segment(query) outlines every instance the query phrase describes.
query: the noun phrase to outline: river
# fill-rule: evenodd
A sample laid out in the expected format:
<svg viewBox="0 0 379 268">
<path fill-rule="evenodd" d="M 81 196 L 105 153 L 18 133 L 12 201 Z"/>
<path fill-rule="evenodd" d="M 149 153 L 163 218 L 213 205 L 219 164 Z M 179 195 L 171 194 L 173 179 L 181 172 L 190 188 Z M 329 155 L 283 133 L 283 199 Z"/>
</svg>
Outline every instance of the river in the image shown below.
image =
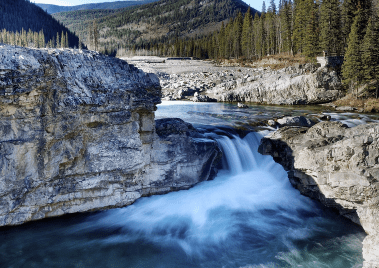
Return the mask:
<svg viewBox="0 0 379 268">
<path fill-rule="evenodd" d="M 285 170 L 269 156 L 263 156 L 257 153 L 260 138 L 271 129 L 260 125 L 256 132 L 247 133 L 246 129 L 255 128 L 254 121 L 282 115 L 320 113 L 318 109 L 292 107 L 258 106 L 242 110 L 231 104 L 197 104 L 185 102 L 165 102 L 158 106 L 156 118 L 179 117 L 194 124 L 210 137 L 217 140 L 223 152 L 223 167 L 214 180 L 203 182 L 188 190 L 174 192 L 164 195 L 141 198 L 131 206 L 94 213 L 76 214 L 24 224 L 20 226 L 0 228 L 0 267 L 221 267 L 331 267 L 335 268 L 362 267 L 362 241 L 366 235 L 361 228 L 314 201 L 301 195 L 290 184 Z M 366 115 L 327 113 L 335 120 L 340 120 L 352 126 L 377 119 Z M 244 127 L 243 139 L 229 128 L 235 126 Z"/>
</svg>

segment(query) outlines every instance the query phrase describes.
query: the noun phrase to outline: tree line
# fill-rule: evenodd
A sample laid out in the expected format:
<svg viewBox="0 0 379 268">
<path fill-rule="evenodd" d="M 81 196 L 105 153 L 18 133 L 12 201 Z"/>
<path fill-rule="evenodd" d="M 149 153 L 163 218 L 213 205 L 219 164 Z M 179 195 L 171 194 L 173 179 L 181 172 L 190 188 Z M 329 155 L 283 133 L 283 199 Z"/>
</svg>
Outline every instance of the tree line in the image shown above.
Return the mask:
<svg viewBox="0 0 379 268">
<path fill-rule="evenodd" d="M 25 47 L 42 48 L 66 48 L 70 47 L 69 42 L 68 33 L 61 32 L 61 34 L 57 33 L 57 36 L 52 38 L 48 41 L 46 41 L 43 29 L 38 32 L 34 32 L 30 29 L 26 32 L 23 28 L 19 33 L 18 31 L 14 32 L 6 31 L 8 30 L 4 29 L 0 32 L 0 43 L 21 46 Z"/>
<path fill-rule="evenodd" d="M 264 56 L 282 53 L 295 54 L 300 54 L 312 61 L 324 51 L 331 56 L 344 56 L 345 58 L 342 70 L 343 79 L 346 84 L 357 85 L 378 79 L 379 71 L 379 24 L 377 6 L 377 2 L 370 0 L 293 0 L 280 0 L 278 8 L 275 1 L 271 0 L 267 10 L 264 2 L 261 14 L 256 13 L 253 17 L 249 9 L 245 14 L 240 13 L 219 29 L 209 35 L 184 39 L 185 38 L 173 38 L 165 41 L 155 40 L 134 47 L 135 51 L 141 49 L 150 51 L 154 54 L 160 56 L 196 57 L 203 59 L 247 59 L 252 60 L 259 59 Z"/>
<path fill-rule="evenodd" d="M 6 33 L 2 30 L 3 33 L 1 38 L 3 43 L 8 43 L 27 46 L 31 45 L 35 47 L 42 47 L 43 36 L 46 41 L 43 47 L 48 46 L 55 47 L 59 41 L 59 47 L 61 47 L 62 39 L 62 31 L 64 34 L 64 44 L 68 45 L 71 47 L 78 47 L 78 37 L 63 25 L 56 20 L 39 7 L 28 0 L 0 0 L 0 29 L 5 29 Z M 57 33 L 59 33 L 59 40 L 57 38 Z M 25 34 L 29 36 L 25 40 Z M 33 34 L 33 38 L 29 37 Z"/>
</svg>

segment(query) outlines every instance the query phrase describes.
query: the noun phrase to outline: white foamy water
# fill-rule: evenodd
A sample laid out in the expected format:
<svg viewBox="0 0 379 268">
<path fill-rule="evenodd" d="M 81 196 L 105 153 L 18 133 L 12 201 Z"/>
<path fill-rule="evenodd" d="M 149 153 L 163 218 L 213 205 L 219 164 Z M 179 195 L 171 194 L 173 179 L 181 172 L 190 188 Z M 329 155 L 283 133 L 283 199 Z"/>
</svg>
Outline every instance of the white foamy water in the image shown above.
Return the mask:
<svg viewBox="0 0 379 268">
<path fill-rule="evenodd" d="M 365 235 L 362 229 L 306 197 L 300 195 L 290 184 L 287 174 L 281 166 L 273 161 L 272 157 L 260 155 L 257 151 L 259 141 L 263 134 L 251 133 L 242 139 L 237 136 L 219 136 L 214 133 L 226 133 L 224 129 L 207 135 L 217 139 L 223 151 L 223 167 L 214 180 L 203 182 L 188 190 L 140 199 L 132 205 L 121 209 L 114 209 L 94 214 L 74 215 L 30 223 L 20 226 L 0 229 L 0 267 L 84 267 L 93 268 L 116 267 L 166 267 L 170 268 L 185 267 L 224 268 L 241 267 L 249 268 L 264 267 L 326 267 L 333 268 L 362 267 L 362 241 Z M 160 107 L 160 116 L 178 116 L 204 125 L 221 124 L 226 120 L 203 115 L 204 109 L 213 114 L 223 114 L 230 105 L 164 105 Z M 349 116 L 339 119 L 350 120 Z"/>
<path fill-rule="evenodd" d="M 344 225 L 350 223 L 340 218 L 334 222 L 316 203 L 301 195 L 289 183 L 287 174 L 281 166 L 273 161 L 270 156 L 263 156 L 257 153 L 260 135 L 255 133 L 250 133 L 244 139 L 223 137 L 219 137 L 218 141 L 222 149 L 227 166 L 227 170 L 222 170 L 214 180 L 201 183 L 189 190 L 170 193 L 165 195 L 140 199 L 134 204 L 126 208 L 110 210 L 102 213 L 81 224 L 75 232 L 93 232 L 100 229 L 118 230 L 116 233 L 98 241 L 97 243 L 122 246 L 126 244 L 145 243 L 165 252 L 164 262 L 151 267 L 176 267 L 176 258 L 180 258 L 184 267 L 282 267 L 282 265 L 306 265 L 303 267 L 349 267 L 361 263 L 360 244 L 364 234 L 343 234 Z M 350 241 L 350 245 L 342 245 L 338 241 L 341 231 L 344 241 Z M 331 260 L 324 262 L 325 249 Z M 329 245 L 325 243 L 324 237 L 329 239 Z M 336 238 L 329 232 L 335 232 Z"/>
</svg>

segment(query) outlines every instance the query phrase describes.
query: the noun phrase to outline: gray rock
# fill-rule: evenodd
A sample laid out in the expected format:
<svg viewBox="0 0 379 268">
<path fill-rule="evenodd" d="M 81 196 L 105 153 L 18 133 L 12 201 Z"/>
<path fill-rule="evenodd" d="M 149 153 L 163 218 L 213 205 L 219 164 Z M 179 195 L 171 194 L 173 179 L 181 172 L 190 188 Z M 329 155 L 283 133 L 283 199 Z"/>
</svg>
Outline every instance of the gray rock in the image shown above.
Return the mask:
<svg viewBox="0 0 379 268">
<path fill-rule="evenodd" d="M 196 95 L 192 98 L 190 99 L 194 102 L 217 102 L 217 99 L 211 98 L 205 95 L 202 95 L 198 94 Z"/>
<path fill-rule="evenodd" d="M 276 127 L 277 126 L 277 122 L 273 120 L 269 120 L 268 119 L 267 124 L 272 127 Z"/>
<path fill-rule="evenodd" d="M 334 101 L 343 95 L 342 84 L 336 72 L 330 72 L 325 68 L 321 68 L 312 73 L 307 73 L 300 69 L 294 68 L 290 73 L 287 69 L 283 69 L 277 72 L 266 71 L 261 77 L 257 78 L 254 82 L 248 83 L 243 86 L 229 89 L 228 91 L 218 86 L 214 90 L 218 92 L 218 101 L 229 102 L 249 102 L 286 105 L 305 104 L 316 104 Z M 292 75 L 291 72 L 297 72 Z"/>
<path fill-rule="evenodd" d="M 242 103 L 238 103 L 237 106 L 239 108 L 248 108 L 248 106 L 247 105 Z"/>
<path fill-rule="evenodd" d="M 208 179 L 211 175 L 212 164 L 220 153 L 216 142 L 201 138 L 191 126 L 176 120 L 158 124 L 158 135 L 155 128 L 154 111 L 161 98 L 159 81 L 155 75 L 145 73 L 119 59 L 103 56 L 95 52 L 65 49 L 32 49 L 0 45 L 0 226 L 20 224 L 24 222 L 71 213 L 125 206 L 146 195 L 159 194 L 179 189 L 186 189 L 199 181 Z"/>
<path fill-rule="evenodd" d="M 355 111 L 356 109 L 356 108 L 348 106 L 341 106 L 334 108 L 338 111 Z"/>
<path fill-rule="evenodd" d="M 293 117 L 284 117 L 280 119 L 277 120 L 277 123 L 281 126 L 279 127 L 290 126 L 295 126 L 306 127 L 310 127 L 314 125 L 316 123 L 314 123 L 309 119 L 303 116 L 297 116 Z"/>
<path fill-rule="evenodd" d="M 379 124 L 360 125 L 351 129 L 339 122 L 329 122 L 325 121 L 317 124 L 310 128 L 304 127 L 285 127 L 262 139 L 259 149 L 259 153 L 272 155 L 277 162 L 283 165 L 288 172 L 291 184 L 303 194 L 319 200 L 327 206 L 334 207 L 338 209 L 342 215 L 361 225 L 368 235 L 363 241 L 363 256 L 365 260 L 364 267 L 379 267 L 379 166 L 378 162 L 379 154 Z"/>
</svg>

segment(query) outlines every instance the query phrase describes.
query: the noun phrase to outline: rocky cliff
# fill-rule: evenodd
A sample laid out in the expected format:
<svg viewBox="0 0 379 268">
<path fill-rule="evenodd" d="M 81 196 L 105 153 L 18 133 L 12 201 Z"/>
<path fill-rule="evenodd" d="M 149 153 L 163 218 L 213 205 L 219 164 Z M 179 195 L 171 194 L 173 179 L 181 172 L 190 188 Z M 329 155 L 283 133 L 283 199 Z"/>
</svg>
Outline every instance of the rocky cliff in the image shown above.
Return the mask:
<svg viewBox="0 0 379 268">
<path fill-rule="evenodd" d="M 0 226 L 20 224 L 27 221 L 70 213 L 125 206 L 142 196 L 161 193 L 189 187 L 201 180 L 206 180 L 210 177 L 212 163 L 219 153 L 216 142 L 202 138 L 191 126 L 179 120 L 159 121 L 157 124 L 159 131 L 155 131 L 154 111 L 160 100 L 160 90 L 159 81 L 155 75 L 145 73 L 121 60 L 104 56 L 94 52 L 63 49 L 31 49 L 7 46 L 0 46 Z"/>
<path fill-rule="evenodd" d="M 337 99 L 343 95 L 341 89 L 342 84 L 336 72 L 329 72 L 327 68 L 322 68 L 316 69 L 312 64 L 300 67 L 290 67 L 275 71 L 268 70 L 250 76 L 241 81 L 239 86 L 235 87 L 231 87 L 227 84 L 220 84 L 211 91 L 216 97 L 218 101 L 229 102 L 248 102 L 287 105 L 302 104 L 315 104 L 329 102 Z"/>
<path fill-rule="evenodd" d="M 350 128 L 338 122 L 321 122 L 310 128 L 304 127 L 285 127 L 262 139 L 259 149 L 259 153 L 272 155 L 277 162 L 283 165 L 288 172 L 292 185 L 306 195 L 319 200 L 328 206 L 337 208 L 341 214 L 361 225 L 368 235 L 363 241 L 363 256 L 365 260 L 364 267 L 368 268 L 379 267 L 379 129 L 379 124 L 368 124 Z"/>
</svg>

